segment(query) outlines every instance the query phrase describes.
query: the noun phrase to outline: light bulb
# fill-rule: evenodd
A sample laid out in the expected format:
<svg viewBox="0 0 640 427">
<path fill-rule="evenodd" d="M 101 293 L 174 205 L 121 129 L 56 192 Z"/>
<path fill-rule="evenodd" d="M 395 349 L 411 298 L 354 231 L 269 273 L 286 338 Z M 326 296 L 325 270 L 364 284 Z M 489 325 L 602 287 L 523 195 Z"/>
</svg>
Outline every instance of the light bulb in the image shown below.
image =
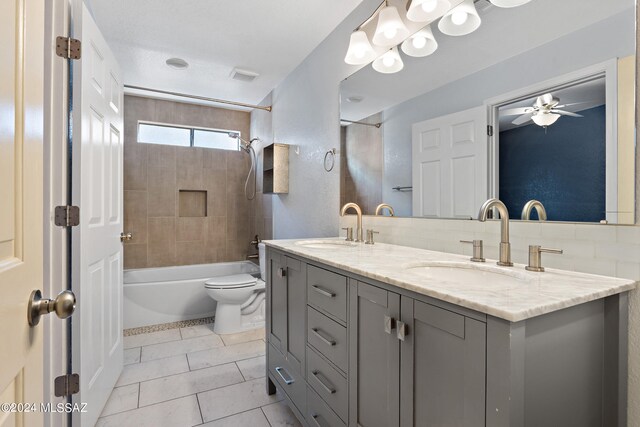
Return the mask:
<svg viewBox="0 0 640 427">
<path fill-rule="evenodd" d="M 391 67 L 394 64 L 395 60 L 393 56 L 385 54 L 382 60 L 383 64 L 387 67 Z"/>
<path fill-rule="evenodd" d="M 451 22 L 454 24 L 459 26 L 464 24 L 467 21 L 468 17 L 468 13 L 462 10 L 456 10 L 452 13 L 451 18 Z"/>
<path fill-rule="evenodd" d="M 423 11 L 428 13 L 433 12 L 436 8 L 438 4 L 437 0 L 425 0 L 421 5 Z"/>
<path fill-rule="evenodd" d="M 397 34 L 397 29 L 395 28 L 388 28 L 384 30 L 384 36 L 388 39 L 393 39 Z"/>
<path fill-rule="evenodd" d="M 427 43 L 427 39 L 425 37 L 421 36 L 417 36 L 412 39 L 412 44 L 414 48 L 419 49 L 423 48 L 426 44 Z"/>
</svg>

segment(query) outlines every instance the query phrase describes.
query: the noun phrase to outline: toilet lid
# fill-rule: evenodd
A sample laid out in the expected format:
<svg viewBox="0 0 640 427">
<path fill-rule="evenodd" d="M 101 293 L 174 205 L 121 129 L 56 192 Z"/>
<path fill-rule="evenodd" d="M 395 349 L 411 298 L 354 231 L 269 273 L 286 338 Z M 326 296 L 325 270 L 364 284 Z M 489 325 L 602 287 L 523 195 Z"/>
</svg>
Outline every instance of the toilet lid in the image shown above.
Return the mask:
<svg viewBox="0 0 640 427">
<path fill-rule="evenodd" d="M 223 276 L 215 277 L 210 279 L 205 282 L 205 288 L 241 288 L 253 286 L 257 283 L 257 279 L 249 274 L 238 274 L 236 275 Z"/>
</svg>

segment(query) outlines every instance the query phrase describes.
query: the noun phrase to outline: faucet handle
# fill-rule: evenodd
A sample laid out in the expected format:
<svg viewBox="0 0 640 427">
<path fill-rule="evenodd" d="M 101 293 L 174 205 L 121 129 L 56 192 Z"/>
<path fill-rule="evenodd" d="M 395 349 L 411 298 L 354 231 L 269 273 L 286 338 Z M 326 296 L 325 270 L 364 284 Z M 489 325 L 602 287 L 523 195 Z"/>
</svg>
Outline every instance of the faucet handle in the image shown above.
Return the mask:
<svg viewBox="0 0 640 427">
<path fill-rule="evenodd" d="M 368 229 L 367 231 L 366 229 L 366 239 L 365 244 L 369 244 L 373 245 L 375 243 L 374 240 L 374 234 L 379 234 L 379 232 L 372 229 Z"/>
<path fill-rule="evenodd" d="M 353 241 L 353 228 L 351 227 L 345 227 L 341 229 L 344 230 L 346 230 L 346 236 L 345 240 L 348 241 Z"/>
<path fill-rule="evenodd" d="M 548 253 L 559 254 L 563 254 L 563 249 L 558 249 L 544 248 L 538 245 L 529 245 L 529 262 L 525 269 L 529 271 L 540 272 L 544 272 L 545 270 L 541 263 L 541 255 L 543 252 Z"/>
<path fill-rule="evenodd" d="M 485 262 L 485 259 L 483 255 L 483 240 L 460 240 L 461 243 L 472 244 L 473 246 L 473 255 L 470 259 L 471 261 L 476 262 Z"/>
</svg>

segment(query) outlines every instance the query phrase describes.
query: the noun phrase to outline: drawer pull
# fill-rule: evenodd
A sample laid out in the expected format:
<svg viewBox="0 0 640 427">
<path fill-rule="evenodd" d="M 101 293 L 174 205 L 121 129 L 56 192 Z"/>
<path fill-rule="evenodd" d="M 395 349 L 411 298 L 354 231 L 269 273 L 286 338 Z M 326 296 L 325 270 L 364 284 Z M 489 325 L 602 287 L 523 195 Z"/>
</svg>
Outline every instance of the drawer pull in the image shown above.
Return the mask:
<svg viewBox="0 0 640 427">
<path fill-rule="evenodd" d="M 277 269 L 277 275 L 279 278 L 283 278 L 286 277 L 286 269 L 281 267 Z"/>
<path fill-rule="evenodd" d="M 312 285 L 312 288 L 318 293 L 322 295 L 327 297 L 332 298 L 336 296 L 336 294 L 328 291 L 316 285 Z"/>
<path fill-rule="evenodd" d="M 315 414 L 312 414 L 311 417 L 313 421 L 315 426 L 319 427 L 323 427 L 322 426 L 318 421 L 319 415 Z"/>
<path fill-rule="evenodd" d="M 332 394 L 336 393 L 336 392 L 335 388 L 333 388 L 327 385 L 320 377 L 322 374 L 317 371 L 313 371 L 312 374 L 324 389 L 327 393 Z"/>
<path fill-rule="evenodd" d="M 391 330 L 395 329 L 395 319 L 389 316 L 384 315 L 384 330 L 387 334 L 391 334 Z"/>
<path fill-rule="evenodd" d="M 337 342 L 330 337 L 328 338 L 322 335 L 317 328 L 312 328 L 312 331 L 321 341 L 330 346 L 335 346 Z"/>
<path fill-rule="evenodd" d="M 285 383 L 287 385 L 292 385 L 290 384 L 294 383 L 294 379 L 291 378 L 287 379 L 283 374 L 284 371 L 290 378 L 290 376 L 283 367 L 276 367 L 275 369 L 276 371 Z"/>
</svg>

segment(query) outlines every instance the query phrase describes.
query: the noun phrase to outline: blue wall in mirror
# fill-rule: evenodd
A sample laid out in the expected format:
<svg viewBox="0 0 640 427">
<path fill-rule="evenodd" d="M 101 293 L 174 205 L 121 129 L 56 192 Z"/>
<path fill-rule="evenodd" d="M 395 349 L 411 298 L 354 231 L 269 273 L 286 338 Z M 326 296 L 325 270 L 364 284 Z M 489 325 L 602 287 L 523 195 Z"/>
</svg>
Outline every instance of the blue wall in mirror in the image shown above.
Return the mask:
<svg viewBox="0 0 640 427">
<path fill-rule="evenodd" d="M 605 129 L 605 105 L 590 109 L 579 112 L 585 118 L 560 117 L 557 122 L 545 129 L 534 124 L 500 132 L 499 163 L 499 197 L 506 204 L 511 218 L 520 218 L 523 206 L 529 199 L 536 199 L 542 202 L 546 209 L 549 221 L 598 222 L 606 218 L 605 207 Z M 534 210 L 530 219 L 538 219 Z"/>
</svg>

